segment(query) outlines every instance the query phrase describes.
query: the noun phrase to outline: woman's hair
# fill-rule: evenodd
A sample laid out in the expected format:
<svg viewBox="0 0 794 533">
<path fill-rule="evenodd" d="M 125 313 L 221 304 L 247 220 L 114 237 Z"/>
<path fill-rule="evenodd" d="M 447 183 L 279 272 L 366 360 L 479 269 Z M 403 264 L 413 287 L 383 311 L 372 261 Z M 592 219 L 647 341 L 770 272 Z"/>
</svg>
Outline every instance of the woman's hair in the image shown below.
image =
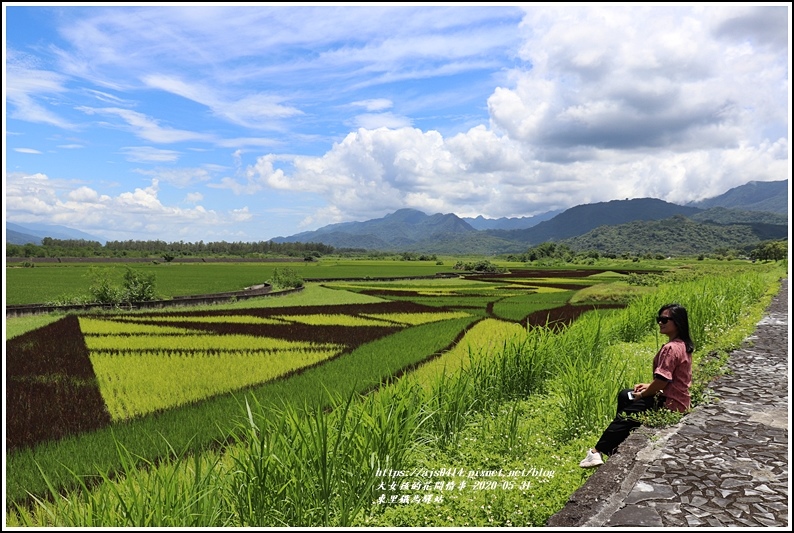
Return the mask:
<svg viewBox="0 0 794 533">
<path fill-rule="evenodd" d="M 686 308 L 677 303 L 670 303 L 662 306 L 657 315 L 661 315 L 662 311 L 669 310 L 669 315 L 676 326 L 679 338 L 685 343 L 687 353 L 692 353 L 695 349 L 694 344 L 690 336 L 688 316 Z"/>
</svg>

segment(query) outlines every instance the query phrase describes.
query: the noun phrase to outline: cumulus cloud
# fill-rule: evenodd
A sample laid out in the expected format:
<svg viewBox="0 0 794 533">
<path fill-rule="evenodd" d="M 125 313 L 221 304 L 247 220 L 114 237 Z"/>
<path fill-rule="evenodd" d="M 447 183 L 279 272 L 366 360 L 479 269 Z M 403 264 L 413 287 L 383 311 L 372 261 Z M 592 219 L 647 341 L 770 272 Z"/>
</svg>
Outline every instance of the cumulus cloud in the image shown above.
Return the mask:
<svg viewBox="0 0 794 533">
<path fill-rule="evenodd" d="M 148 186 L 122 192 L 115 196 L 100 193 L 91 187 L 64 180 L 54 180 L 41 173 L 34 174 L 10 173 L 7 178 L 5 189 L 7 218 L 21 224 L 40 222 L 60 224 L 119 240 L 140 239 L 139 235 L 149 235 L 153 238 L 169 237 L 169 241 L 183 239 L 195 241 L 223 233 L 223 228 L 229 228 L 233 223 L 246 219 L 247 208 L 232 210 L 228 213 L 221 213 L 198 205 L 188 208 L 166 205 L 159 198 L 160 182 L 153 178 Z M 194 203 L 201 200 L 200 195 L 189 195 Z"/>
<path fill-rule="evenodd" d="M 366 17 L 350 17 L 349 7 L 221 7 L 107 8 L 65 12 L 57 29 L 61 41 L 49 49 L 60 69 L 53 73 L 33 57 L 11 50 L 7 94 L 9 118 L 62 128 L 99 127 L 117 137 L 130 133 L 148 145 L 186 143 L 171 151 L 124 139 L 120 151 L 128 161 L 159 167 L 130 170 L 146 176 L 152 185 L 101 191 L 99 184 L 60 182 L 32 172 L 9 180 L 9 214 L 85 223 L 122 235 L 131 230 L 179 238 L 191 229 L 202 240 L 234 221 L 252 221 L 260 214 L 288 210 L 283 218 L 303 216 L 303 227 L 382 216 L 403 207 L 468 216 L 528 216 L 585 203 L 648 196 L 681 203 L 711 197 L 750 180 L 781 180 L 789 177 L 789 107 L 788 6 L 587 5 L 563 6 L 521 4 L 500 9 L 447 7 L 366 8 Z M 257 202 L 250 207 L 207 208 L 226 195 Z M 43 154 L 20 135 L 9 153 Z M 218 148 L 230 165 L 212 164 L 212 150 Z M 207 196 L 191 188 L 200 184 L 218 193 Z M 189 189 L 173 196 L 159 186 Z M 184 169 L 168 166 L 184 159 L 192 160 Z M 86 151 L 105 143 L 91 140 Z"/>
<path fill-rule="evenodd" d="M 190 203 L 194 204 L 199 202 L 203 200 L 204 197 L 203 194 L 196 192 L 192 192 L 187 194 L 184 200 L 185 203 Z"/>
<path fill-rule="evenodd" d="M 750 180 L 770 181 L 788 178 L 787 54 L 785 49 L 768 45 L 780 42 L 786 23 L 782 10 L 702 8 L 579 6 L 575 9 L 529 6 L 522 24 L 525 38 L 520 55 L 532 68 L 516 68 L 506 77 L 511 83 L 495 88 L 487 103 L 491 122 L 444 139 L 439 132 L 359 120 L 360 127 L 320 157 L 294 157 L 289 168 L 278 164 L 274 155 L 261 157 L 249 170 L 248 186 L 319 193 L 330 205 L 305 220 L 316 224 L 381 216 L 397 208 L 411 207 L 430 212 L 453 212 L 465 216 L 520 216 L 617 198 L 654 197 L 681 203 L 714 196 Z M 389 113 L 360 115 L 372 121 Z"/>
<path fill-rule="evenodd" d="M 159 182 L 167 183 L 177 188 L 182 189 L 201 183 L 207 182 L 212 179 L 212 173 L 204 168 L 176 168 L 172 169 L 166 168 L 157 168 L 152 170 L 143 170 L 139 169 L 137 172 L 151 177 Z"/>
<path fill-rule="evenodd" d="M 787 48 L 789 44 L 789 37 L 786 21 L 789 17 L 790 6 L 753 6 L 729 5 L 723 7 L 717 16 L 712 19 L 712 32 L 718 38 L 740 43 L 748 42 L 752 45 L 769 46 L 779 50 Z"/>
<path fill-rule="evenodd" d="M 253 217 L 249 210 L 247 206 L 240 209 L 235 209 L 231 211 L 230 215 L 232 219 L 236 222 L 244 222 L 249 220 Z"/>
<path fill-rule="evenodd" d="M 321 158 L 295 156 L 291 161 L 292 171 L 289 175 L 276 166 L 276 158 L 264 155 L 248 170 L 249 182 L 276 189 L 307 191 L 322 195 L 334 208 L 312 218 L 316 222 L 322 217 L 339 217 L 343 212 L 354 219 L 383 215 L 398 208 L 411 207 L 431 212 L 472 211 L 481 209 L 484 203 L 500 197 L 501 181 L 507 181 L 525 168 L 527 162 L 521 160 L 510 140 L 498 137 L 482 126 L 446 141 L 437 131 L 424 132 L 415 128 L 360 130 L 350 134 Z"/>
</svg>

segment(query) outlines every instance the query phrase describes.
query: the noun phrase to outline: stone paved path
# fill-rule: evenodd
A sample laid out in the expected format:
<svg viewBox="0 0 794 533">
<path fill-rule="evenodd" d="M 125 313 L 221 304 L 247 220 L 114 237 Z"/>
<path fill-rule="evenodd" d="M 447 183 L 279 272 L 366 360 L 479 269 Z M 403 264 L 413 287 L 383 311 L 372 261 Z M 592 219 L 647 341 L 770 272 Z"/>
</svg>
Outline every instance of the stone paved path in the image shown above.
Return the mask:
<svg viewBox="0 0 794 533">
<path fill-rule="evenodd" d="M 731 354 L 729 364 L 732 373 L 715 380 L 711 385 L 716 402 L 697 407 L 677 425 L 659 431 L 651 436 L 637 429 L 625 442 L 621 449 L 573 495 L 567 506 L 548 521 L 550 526 L 617 527 L 790 527 L 789 486 L 789 381 L 788 280 L 784 280 L 780 293 L 774 298 L 752 336 L 748 337 L 742 347 Z"/>
</svg>

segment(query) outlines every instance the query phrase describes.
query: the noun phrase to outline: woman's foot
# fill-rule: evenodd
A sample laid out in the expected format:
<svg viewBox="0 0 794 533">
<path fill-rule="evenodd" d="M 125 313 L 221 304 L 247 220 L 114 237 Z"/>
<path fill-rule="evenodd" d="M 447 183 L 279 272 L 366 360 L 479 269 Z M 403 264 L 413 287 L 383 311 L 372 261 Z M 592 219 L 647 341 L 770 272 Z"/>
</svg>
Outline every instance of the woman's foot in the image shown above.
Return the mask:
<svg viewBox="0 0 794 533">
<path fill-rule="evenodd" d="M 599 466 L 604 464 L 603 460 L 600 453 L 595 450 L 588 450 L 586 457 L 580 462 L 580 467 L 585 468 L 590 468 Z"/>
</svg>

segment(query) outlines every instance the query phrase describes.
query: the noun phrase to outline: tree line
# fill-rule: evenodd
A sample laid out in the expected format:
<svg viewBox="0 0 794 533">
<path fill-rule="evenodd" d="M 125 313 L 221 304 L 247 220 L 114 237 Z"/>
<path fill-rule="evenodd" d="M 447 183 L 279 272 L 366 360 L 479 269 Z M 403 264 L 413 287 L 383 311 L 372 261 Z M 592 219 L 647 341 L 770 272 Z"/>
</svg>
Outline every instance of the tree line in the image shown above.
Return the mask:
<svg viewBox="0 0 794 533">
<path fill-rule="evenodd" d="M 769 239 L 748 244 L 754 237 L 733 228 L 733 236 L 724 235 L 720 228 L 715 235 L 698 226 L 699 232 L 688 226 L 684 219 L 672 232 L 669 226 L 662 230 L 659 225 L 647 223 L 627 226 L 630 232 L 626 228 L 604 227 L 582 236 L 557 242 L 546 242 L 528 248 L 524 253 L 508 254 L 507 259 L 528 262 L 551 260 L 570 262 L 592 262 L 602 257 L 630 259 L 663 259 L 670 256 L 689 256 L 725 258 L 747 258 L 755 260 L 781 260 L 788 257 L 788 239 Z M 45 237 L 40 245 L 30 243 L 22 245 L 7 243 L 5 257 L 43 258 L 47 257 L 104 258 L 150 258 L 168 261 L 181 257 L 239 257 L 244 258 L 299 257 L 309 261 L 330 254 L 375 258 L 392 257 L 396 252 L 334 247 L 321 243 L 304 243 L 300 242 L 278 243 L 270 241 L 250 242 L 200 242 L 195 243 L 154 241 L 109 241 L 104 245 L 99 242 L 79 239 L 64 240 Z M 437 255 L 405 252 L 397 256 L 403 260 L 437 260 Z"/>
<path fill-rule="evenodd" d="M 556 243 L 552 242 L 545 242 L 530 248 L 522 254 L 511 254 L 507 256 L 507 260 L 531 263 L 557 262 L 594 264 L 599 258 L 632 260 L 637 261 L 641 259 L 653 259 L 662 260 L 668 257 L 692 256 L 701 261 L 707 257 L 719 259 L 749 259 L 755 261 L 777 261 L 787 259 L 788 255 L 788 240 L 771 240 L 760 242 L 752 247 L 736 248 L 724 247 L 713 248 L 711 253 L 689 253 L 685 254 L 665 253 L 648 249 L 638 252 L 623 251 L 619 253 L 608 251 L 602 251 L 594 248 L 579 250 L 575 250 L 565 242 Z"/>
<path fill-rule="evenodd" d="M 334 247 L 320 243 L 278 243 L 271 241 L 249 242 L 205 242 L 201 241 L 194 243 L 181 241 L 168 243 L 160 240 L 148 241 L 107 241 L 104 245 L 99 242 L 80 239 L 67 240 L 44 237 L 40 245 L 30 243 L 21 245 L 7 243 L 6 248 L 6 257 L 113 257 L 125 258 L 141 257 L 162 258 L 167 261 L 180 257 L 189 257 L 193 256 L 208 257 L 315 257 L 335 253 Z"/>
</svg>

